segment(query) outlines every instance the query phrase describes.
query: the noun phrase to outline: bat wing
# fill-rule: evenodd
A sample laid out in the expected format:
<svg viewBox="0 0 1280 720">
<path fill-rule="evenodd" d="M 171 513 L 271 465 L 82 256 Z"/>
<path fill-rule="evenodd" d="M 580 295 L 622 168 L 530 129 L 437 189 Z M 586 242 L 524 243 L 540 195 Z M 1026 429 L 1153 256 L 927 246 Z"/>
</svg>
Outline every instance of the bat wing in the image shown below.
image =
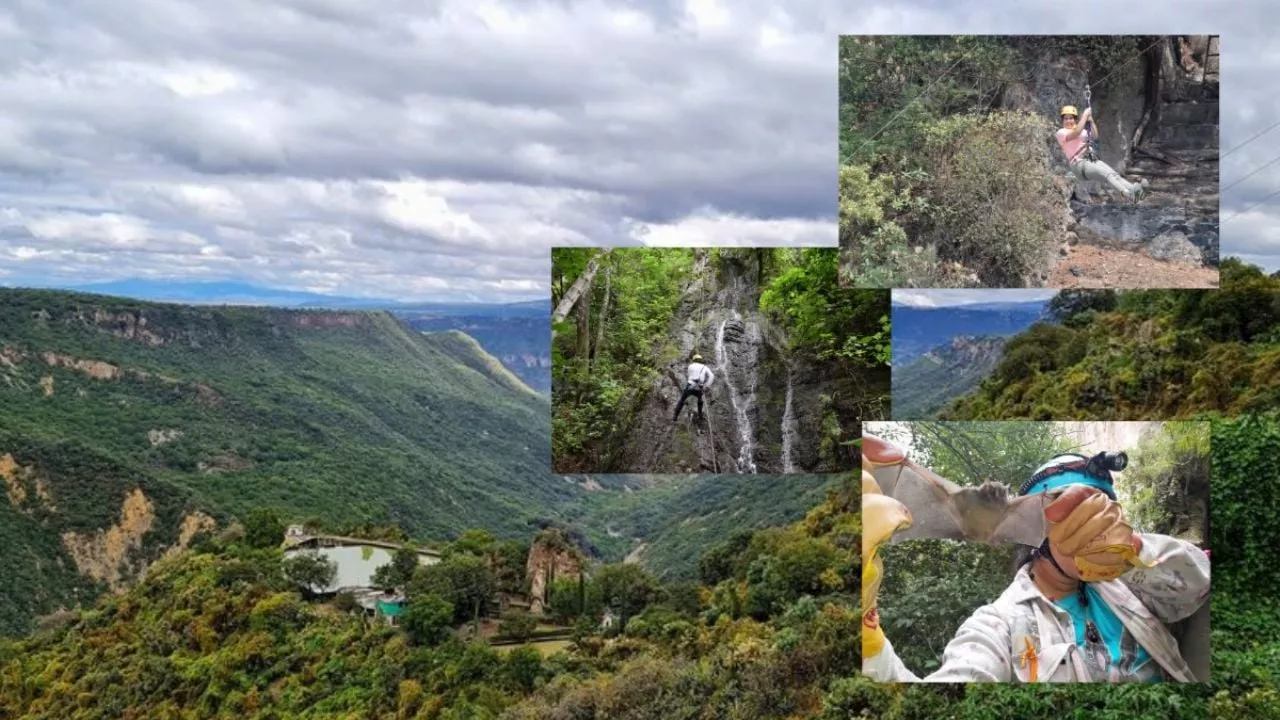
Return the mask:
<svg viewBox="0 0 1280 720">
<path fill-rule="evenodd" d="M 1008 501 L 1006 513 L 1001 521 L 996 526 L 990 537 L 989 542 L 997 545 L 1002 544 L 1017 543 L 1035 547 L 1039 546 L 1047 535 L 1048 526 L 1045 516 L 1045 507 L 1056 498 L 1056 494 L 1048 495 L 1042 493 L 1023 497 L 1012 498 Z"/>
<path fill-rule="evenodd" d="M 873 474 L 884 493 L 905 505 L 911 513 L 912 525 L 895 533 L 889 542 L 923 538 L 963 539 L 964 535 L 952 498 L 961 487 L 925 469 L 908 461 L 897 465 L 875 468 Z"/>
</svg>

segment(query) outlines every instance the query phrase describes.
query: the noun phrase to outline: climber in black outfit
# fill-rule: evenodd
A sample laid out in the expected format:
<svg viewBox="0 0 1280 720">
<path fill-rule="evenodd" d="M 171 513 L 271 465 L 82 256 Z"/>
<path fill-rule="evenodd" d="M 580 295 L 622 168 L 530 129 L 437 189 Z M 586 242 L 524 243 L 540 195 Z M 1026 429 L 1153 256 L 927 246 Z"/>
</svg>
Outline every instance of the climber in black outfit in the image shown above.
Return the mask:
<svg viewBox="0 0 1280 720">
<path fill-rule="evenodd" d="M 682 410 L 687 400 L 691 396 L 696 397 L 698 402 L 698 419 L 701 420 L 703 416 L 703 396 L 713 383 L 715 377 L 711 370 L 704 364 L 702 356 L 695 353 L 690 364 L 687 369 L 687 380 L 675 410 L 673 422 L 678 422 Z"/>
</svg>

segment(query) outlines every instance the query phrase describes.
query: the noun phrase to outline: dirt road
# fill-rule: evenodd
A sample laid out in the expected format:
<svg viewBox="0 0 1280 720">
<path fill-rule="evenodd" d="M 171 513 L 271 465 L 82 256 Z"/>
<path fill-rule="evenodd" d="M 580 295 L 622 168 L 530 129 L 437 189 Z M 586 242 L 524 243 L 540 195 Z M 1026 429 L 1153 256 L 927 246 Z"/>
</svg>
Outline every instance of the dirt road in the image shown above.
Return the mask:
<svg viewBox="0 0 1280 720">
<path fill-rule="evenodd" d="M 1044 286 L 1050 288 L 1108 288 L 1123 289 L 1146 288 L 1219 288 L 1219 276 L 1217 268 L 1157 260 L 1140 253 L 1080 244 L 1071 247 L 1068 255 L 1055 267 Z"/>
</svg>

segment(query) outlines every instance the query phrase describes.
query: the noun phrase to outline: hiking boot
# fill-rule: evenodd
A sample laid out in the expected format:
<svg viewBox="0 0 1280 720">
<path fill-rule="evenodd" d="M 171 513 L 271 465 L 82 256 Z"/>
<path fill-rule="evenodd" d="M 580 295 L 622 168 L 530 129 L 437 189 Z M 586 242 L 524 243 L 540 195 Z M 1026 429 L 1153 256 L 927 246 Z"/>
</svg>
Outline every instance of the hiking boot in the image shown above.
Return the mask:
<svg viewBox="0 0 1280 720">
<path fill-rule="evenodd" d="M 1140 183 L 1131 186 L 1131 200 L 1136 203 L 1143 199 L 1148 193 L 1148 180 L 1144 178 Z"/>
</svg>

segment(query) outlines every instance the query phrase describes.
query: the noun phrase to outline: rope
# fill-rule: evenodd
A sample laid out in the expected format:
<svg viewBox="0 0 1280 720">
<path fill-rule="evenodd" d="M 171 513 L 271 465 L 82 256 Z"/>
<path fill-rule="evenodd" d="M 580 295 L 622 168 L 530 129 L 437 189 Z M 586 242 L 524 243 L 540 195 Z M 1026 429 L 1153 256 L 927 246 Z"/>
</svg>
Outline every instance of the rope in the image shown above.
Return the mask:
<svg viewBox="0 0 1280 720">
<path fill-rule="evenodd" d="M 1280 126 L 1280 121 L 1278 121 L 1267 128 L 1251 137 L 1247 140 L 1224 153 L 1220 154 L 1220 160 L 1230 154 L 1260 137 L 1276 127 Z"/>
<path fill-rule="evenodd" d="M 963 61 L 982 46 L 976 45 L 954 62 L 946 71 L 927 86 L 922 92 L 917 95 L 875 133 L 854 150 L 850 157 L 856 156 L 862 149 L 890 126 L 913 105 L 921 99 L 936 85 L 948 75 Z"/>
<path fill-rule="evenodd" d="M 1262 205 L 1274 197 L 1280 194 L 1280 190 L 1277 190 L 1262 200 L 1250 206 L 1244 210 L 1234 213 L 1221 223 L 1219 226 L 1227 224 L 1231 220 L 1252 210 L 1257 207 Z"/>
<path fill-rule="evenodd" d="M 713 426 L 711 420 L 710 398 L 707 397 L 706 419 L 712 455 L 713 467 L 713 471 L 718 474 L 719 472 L 718 461 L 718 457 L 715 450 L 714 433 Z"/>
<path fill-rule="evenodd" d="M 1218 191 L 1220 195 L 1229 189 L 1249 178 L 1257 174 L 1268 167 L 1280 161 L 1280 156 L 1277 157 L 1257 168 L 1253 171 L 1229 184 Z"/>
<path fill-rule="evenodd" d="M 1155 41 L 1127 61 L 1112 69 L 1113 70 L 1096 83 L 1091 84 L 1095 87 L 1099 86 L 1121 69 L 1146 53 L 1150 49 L 1165 39 L 1173 36 L 1165 35 L 1160 37 Z"/>
</svg>

